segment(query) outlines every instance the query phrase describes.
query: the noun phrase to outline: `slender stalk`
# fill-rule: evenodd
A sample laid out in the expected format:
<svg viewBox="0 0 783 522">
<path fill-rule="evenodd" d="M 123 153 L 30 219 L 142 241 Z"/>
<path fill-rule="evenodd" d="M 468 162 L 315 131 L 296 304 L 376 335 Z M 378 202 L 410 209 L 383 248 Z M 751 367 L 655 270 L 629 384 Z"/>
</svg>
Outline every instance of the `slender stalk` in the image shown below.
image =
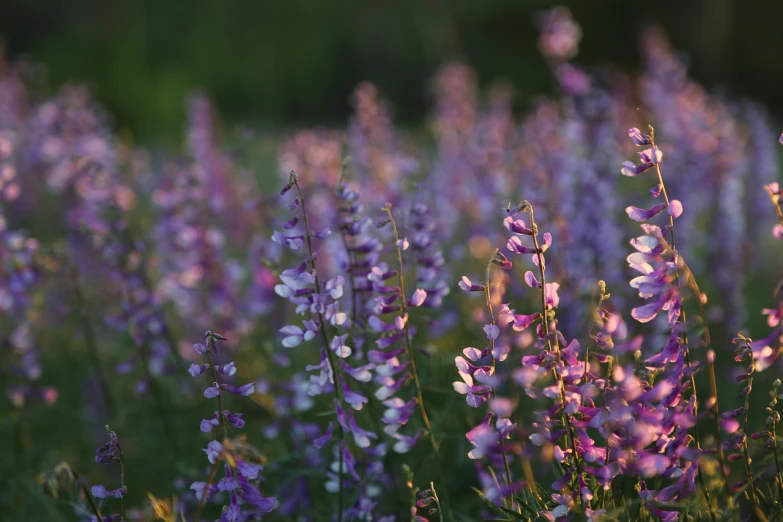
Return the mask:
<svg viewBox="0 0 783 522">
<path fill-rule="evenodd" d="M 765 186 L 764 189 L 768 195 L 775 209 L 780 225 L 783 226 L 783 212 L 779 203 L 779 196 L 773 193 L 769 187 Z"/>
<path fill-rule="evenodd" d="M 783 503 L 783 475 L 781 472 L 781 467 L 778 454 L 777 441 L 777 414 L 776 407 L 778 400 L 778 392 L 781 382 L 779 379 L 773 383 L 772 396 L 768 410 L 771 419 L 770 426 L 771 441 L 776 469 L 776 480 L 778 488 L 778 493 L 779 501 Z"/>
<path fill-rule="evenodd" d="M 216 341 L 209 331 L 206 340 L 207 356 L 214 383 L 220 390 L 220 382 L 217 370 L 215 368 L 215 363 L 213 350 L 215 347 Z M 218 393 L 217 397 L 219 422 L 224 434 L 224 440 L 228 440 L 227 430 L 224 417 L 222 405 L 221 393 Z"/>
<path fill-rule="evenodd" d="M 301 204 L 305 233 L 309 256 L 310 265 L 314 275 L 314 281 L 316 293 L 320 295 L 320 282 L 317 274 L 315 262 L 315 253 L 312 244 L 311 234 L 306 207 L 304 195 L 299 184 L 296 176 L 292 171 L 291 176 L 291 180 L 296 188 Z M 338 522 L 342 522 L 344 506 L 344 434 L 342 429 L 339 425 L 339 416 L 336 409 L 335 414 L 338 418 L 339 456 L 338 517 Z M 337 366 L 330 348 L 323 315 L 319 312 L 318 315 L 319 323 L 319 327 L 323 340 L 328 362 L 335 377 L 335 382 L 337 379 Z M 342 404 L 343 400 L 341 388 L 337 382 L 334 385 L 334 392 L 339 403 Z"/>
<path fill-rule="evenodd" d="M 201 517 L 208 495 L 210 489 L 213 483 L 220 463 L 222 459 L 222 452 L 215 460 L 215 462 L 212 467 L 205 487 L 202 491 L 202 498 L 201 498 L 194 517 L 194 522 L 200 522 Z"/>
<path fill-rule="evenodd" d="M 558 364 L 562 364 L 562 357 L 560 351 L 559 343 L 556 332 L 551 332 L 555 335 L 550 335 L 551 327 L 550 329 L 549 318 L 546 301 L 546 278 L 544 261 L 542 249 L 538 240 L 538 229 L 534 217 L 534 210 L 532 206 L 528 201 L 523 204 L 523 209 L 528 211 L 530 215 L 533 242 L 536 252 L 541 282 L 541 294 L 542 322 L 548 350 L 555 353 Z M 559 385 L 562 405 L 563 409 L 561 413 L 563 423 L 568 430 L 575 468 L 577 472 L 577 481 L 582 475 L 581 466 L 579 461 L 576 444 L 575 433 L 569 416 L 565 411 L 567 399 L 565 385 L 562 376 L 554 367 L 553 374 Z M 581 504 L 581 495 L 577 495 L 577 499 Z M 554 336 L 554 343 L 551 341 Z"/>
<path fill-rule="evenodd" d="M 124 479 L 124 457 L 122 449 L 118 439 L 117 439 L 116 435 L 107 424 L 105 427 L 106 432 L 108 433 L 111 440 L 115 440 L 117 441 L 116 445 L 118 453 L 120 468 L 120 488 L 125 488 Z M 121 520 L 125 520 L 124 495 L 120 497 L 120 512 Z"/>
<path fill-rule="evenodd" d="M 87 487 L 86 484 L 80 475 L 74 471 L 74 475 L 79 483 L 80 487 L 88 502 L 93 512 L 96 517 L 98 522 L 103 522 L 103 518 L 101 513 L 90 491 Z"/>
<path fill-rule="evenodd" d="M 435 457 L 438 477 L 445 486 L 445 479 L 442 468 L 437 443 L 427 414 L 416 364 L 415 353 L 413 349 L 410 332 L 410 321 L 406 320 L 404 328 L 405 332 L 406 349 L 417 396 L 419 411 Z M 395 240 L 398 266 L 399 300 L 403 316 L 407 317 L 408 313 L 404 283 L 402 251 L 399 245 L 400 237 L 391 208 L 392 204 L 388 203 L 383 209 L 388 216 L 392 226 Z M 448 519 L 452 519 L 447 489 L 444 489 L 444 496 Z"/>
<path fill-rule="evenodd" d="M 687 329 L 687 318 L 684 306 L 681 310 L 680 318 L 683 325 L 683 344 L 685 348 L 685 353 L 686 363 L 690 369 L 692 365 L 688 340 Z M 680 258 L 676 249 L 674 219 L 671 213 L 667 212 L 669 216 L 669 230 L 671 246 L 671 250 L 675 263 L 679 265 Z M 671 205 L 663 178 L 660 163 L 656 161 L 655 166 L 660 188 L 667 208 Z M 703 489 L 712 520 L 715 521 L 716 519 L 710 498 L 711 496 L 705 482 L 701 469 L 698 469 L 698 477 Z M 698 416 L 698 407 L 699 403 L 697 393 L 695 378 L 695 372 L 691 372 L 690 380 L 694 402 L 694 416 Z M 694 427 L 695 442 L 697 449 L 701 450 L 699 427 L 697 422 Z M 654 127 L 649 125 L 651 145 L 654 151 L 656 149 Z M 675 273 L 675 279 L 678 289 L 680 285 L 679 268 Z M 717 440 L 720 441 L 720 432 L 719 429 L 716 433 Z M 714 370 L 710 365 L 710 370 L 714 379 Z M 715 397 L 715 408 L 717 408 L 717 394 Z M 703 319 L 706 327 L 706 318 Z M 696 299 L 700 299 L 700 294 Z M 718 450 L 722 453 L 722 449 Z M 720 446 L 719 441 L 717 446 Z"/>
<path fill-rule="evenodd" d="M 680 265 L 679 269 L 683 270 L 686 281 L 698 303 L 699 315 L 702 325 L 702 338 L 705 345 L 708 349 L 712 346 L 711 336 L 706 317 L 706 312 L 704 306 L 704 300 L 697 281 L 693 273 L 685 262 L 680 259 Z M 713 426 L 716 440 L 720 440 L 719 404 L 714 359 L 708 358 L 708 374 L 711 394 L 714 399 L 713 403 L 710 408 L 711 415 L 714 422 Z M 727 498 L 727 501 L 731 507 L 733 497 L 730 495 L 729 481 L 725 469 L 725 456 L 721 444 L 716 444 L 716 450 L 724 485 L 724 492 Z M 670 252 L 674 249 L 669 246 L 663 238 L 659 238 L 663 244 L 665 252 Z"/>
<path fill-rule="evenodd" d="M 124 488 L 124 459 L 120 445 L 118 443 L 118 448 L 120 456 L 120 486 Z M 121 511 L 121 517 L 123 521 L 125 518 L 124 499 L 124 495 L 120 497 Z"/>
<path fill-rule="evenodd" d="M 485 277 L 485 291 L 484 289 L 486 304 L 487 308 L 490 314 L 491 321 L 491 325 L 497 325 L 491 299 L 491 285 L 490 274 L 493 263 L 498 253 L 498 249 L 495 249 L 486 266 Z M 511 483 L 511 471 L 502 436 L 499 439 L 505 471 L 505 485 L 508 487 Z M 495 340 L 490 338 L 490 351 L 492 374 L 494 375 L 496 370 L 495 345 Z M 493 385 L 490 390 L 490 395 L 495 398 L 495 390 Z M 514 509 L 515 502 L 511 496 L 511 509 Z"/>
<path fill-rule="evenodd" d="M 443 511 L 441 505 L 435 486 L 434 482 L 430 482 L 430 489 L 431 489 L 434 501 L 438 509 L 439 519 L 440 522 L 444 522 Z"/>
<path fill-rule="evenodd" d="M 585 372 L 589 372 L 590 366 L 589 358 L 590 352 L 590 342 L 593 336 L 593 330 L 596 323 L 601 322 L 603 325 L 601 318 L 601 307 L 603 303 L 610 298 L 610 294 L 606 294 L 606 284 L 604 280 L 599 280 L 598 285 L 600 294 L 598 302 L 593 312 L 594 317 L 590 322 L 587 337 L 585 344 Z"/>
<path fill-rule="evenodd" d="M 710 391 L 715 400 L 710 409 L 714 423 L 714 429 L 716 433 L 720 434 L 720 417 L 718 403 L 718 393 L 714 367 L 714 357 L 708 357 L 708 373 L 709 377 Z M 725 458 L 722 446 L 719 439 L 717 439 L 716 448 L 717 446 L 717 456 L 724 485 L 724 494 L 726 494 L 727 502 L 731 505 L 732 499 L 728 482 L 728 479 L 725 468 Z"/>
<path fill-rule="evenodd" d="M 414 481 L 414 475 L 411 469 L 407 464 L 403 464 L 402 469 L 405 476 L 406 484 L 411 496 L 410 512 L 411 516 L 410 518 L 410 522 L 416 522 L 417 498 L 417 490 L 414 486 L 413 479 Z"/>
<path fill-rule="evenodd" d="M 751 494 L 751 502 L 754 515 L 759 512 L 756 488 L 751 465 L 751 460 L 749 454 L 747 438 L 748 416 L 750 401 L 750 390 L 745 396 L 743 419 L 743 435 L 742 448 L 745 459 L 747 478 L 750 486 Z M 748 349 L 751 361 L 751 368 L 755 368 L 755 358 L 751 349 Z M 748 386 L 752 391 L 753 379 L 752 373 L 748 381 Z"/>
</svg>

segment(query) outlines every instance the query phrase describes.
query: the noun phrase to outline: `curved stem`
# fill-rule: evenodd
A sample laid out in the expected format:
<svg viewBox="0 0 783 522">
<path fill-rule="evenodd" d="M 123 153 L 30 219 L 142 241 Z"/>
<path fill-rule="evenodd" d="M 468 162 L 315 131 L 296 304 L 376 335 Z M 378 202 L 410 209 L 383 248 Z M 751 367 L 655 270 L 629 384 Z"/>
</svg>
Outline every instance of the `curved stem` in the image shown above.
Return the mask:
<svg viewBox="0 0 783 522">
<path fill-rule="evenodd" d="M 743 435 L 742 448 L 746 466 L 746 472 L 751 492 L 751 502 L 754 515 L 759 512 L 756 488 L 751 465 L 751 460 L 749 454 L 747 439 L 748 416 L 750 401 L 750 390 L 745 397 L 743 417 Z M 755 359 L 751 349 L 749 349 L 751 361 L 751 368 L 755 368 Z M 753 377 L 751 373 L 748 383 L 748 388 L 752 389 Z"/>
<path fill-rule="evenodd" d="M 443 513 L 442 507 L 436 490 L 434 482 L 430 482 L 430 486 L 432 493 L 434 501 L 438 509 L 439 521 L 444 522 Z"/>
<path fill-rule="evenodd" d="M 320 282 L 317 274 L 315 262 L 315 253 L 312 244 L 311 234 L 306 207 L 304 195 L 298 182 L 296 175 L 292 173 L 291 180 L 296 188 L 301 204 L 305 233 L 309 256 L 310 265 L 313 272 L 316 293 L 320 295 Z M 339 440 L 339 460 L 338 513 L 338 522 L 342 522 L 344 506 L 344 434 L 336 407 L 335 412 L 338 422 L 337 428 Z M 337 381 L 337 367 L 335 363 L 333 355 L 329 346 L 328 336 L 325 329 L 325 322 L 322 314 L 318 312 L 319 325 L 319 329 L 321 333 L 328 362 L 335 377 L 334 388 L 335 395 L 339 403 L 342 404 L 343 400 L 341 388 Z"/>
<path fill-rule="evenodd" d="M 688 368 L 692 368 L 687 331 L 687 318 L 685 309 L 681 307 L 680 321 L 683 326 L 683 344 L 685 348 L 685 357 Z M 671 253 L 675 264 L 679 267 L 681 261 L 679 254 L 676 248 L 674 218 L 671 213 L 667 212 L 669 217 L 669 231 L 671 243 Z M 712 520 L 716 520 L 710 498 L 711 496 L 707 487 L 700 467 L 697 474 L 705 496 Z M 669 208 L 670 202 L 663 178 L 660 163 L 656 161 L 655 166 L 659 184 L 667 209 Z M 691 372 L 690 379 L 693 400 L 694 400 L 693 415 L 697 418 L 699 404 L 696 387 L 695 372 Z M 697 449 L 701 449 L 700 442 L 700 434 L 698 422 L 694 426 L 695 442 Z M 651 147 L 656 150 L 654 127 L 649 125 Z M 678 289 L 680 286 L 679 268 L 675 273 L 675 279 Z M 716 393 L 714 409 L 716 413 L 718 406 Z M 718 451 L 722 460 L 722 450 L 718 441 Z M 715 435 L 720 442 L 720 433 L 719 428 Z M 724 487 L 728 488 L 728 482 L 724 480 Z M 711 369 L 712 379 L 715 371 Z M 701 299 L 701 295 L 696 295 L 697 299 Z M 703 320 L 706 327 L 706 316 Z M 722 468 L 721 473 L 725 473 Z"/>
<path fill-rule="evenodd" d="M 773 410 L 771 418 L 772 419 L 770 431 L 771 431 L 772 446 L 776 470 L 776 481 L 778 485 L 779 500 L 783 495 L 783 475 L 781 472 L 780 460 L 779 460 L 777 444 L 777 423 L 775 420 L 775 413 Z"/>
<path fill-rule="evenodd" d="M 436 466 L 440 480 L 445 486 L 444 479 L 437 443 L 427 414 L 416 364 L 415 354 L 412 345 L 410 330 L 410 322 L 408 318 L 405 322 L 404 328 L 405 332 L 406 349 L 411 367 L 411 372 L 413 379 L 417 396 L 417 400 L 422 421 L 426 431 L 436 460 Z M 391 204 L 389 202 L 383 209 L 388 216 L 393 229 L 395 241 L 398 265 L 398 273 L 399 295 L 401 310 L 404 317 L 408 316 L 407 304 L 405 297 L 402 251 L 399 245 L 400 238 L 396 224 L 391 209 Z M 448 519 L 451 520 L 450 504 L 448 496 L 448 487 L 444 491 L 444 497 Z"/>
<path fill-rule="evenodd" d="M 534 209 L 528 202 L 526 210 L 530 213 L 532 236 L 537 258 L 540 276 L 541 292 L 542 322 L 548 350 L 555 353 L 558 365 L 562 364 L 562 360 L 557 333 L 553 331 L 554 335 L 550 335 L 551 328 L 549 322 L 548 311 L 546 301 L 546 278 L 545 267 L 542 249 L 538 240 L 538 231 L 534 216 Z M 562 405 L 563 409 L 561 413 L 563 424 L 567 428 L 570 438 L 570 443 L 573 454 L 574 463 L 577 474 L 577 480 L 582 477 L 581 467 L 577 451 L 575 433 L 569 416 L 565 411 L 567 399 L 565 385 L 562 376 L 555 367 L 553 370 L 553 374 L 559 385 Z M 581 495 L 578 495 L 578 499 L 581 504 Z M 554 343 L 551 341 L 554 337 Z"/>
<path fill-rule="evenodd" d="M 103 522 L 103 518 L 101 513 L 90 491 L 87 487 L 83 479 L 78 473 L 74 472 L 74 474 L 92 510 L 96 517 L 98 522 Z"/>
<path fill-rule="evenodd" d="M 214 481 L 216 474 L 217 470 L 222 459 L 222 452 L 216 459 L 212 467 L 205 487 L 202 491 L 202 498 L 201 498 L 194 517 L 194 522 L 200 522 L 201 517 L 211 486 Z"/>
<path fill-rule="evenodd" d="M 220 390 L 220 382 L 217 370 L 215 368 L 215 363 L 213 350 L 216 342 L 214 337 L 210 334 L 208 334 L 206 340 L 207 355 L 208 361 L 215 386 Z M 224 434 L 224 441 L 228 439 L 227 429 L 225 425 L 221 396 L 222 394 L 218 392 L 217 397 L 219 422 Z"/>
<path fill-rule="evenodd" d="M 780 225 L 783 226 L 783 211 L 780 206 L 778 196 L 772 193 L 771 189 L 767 185 L 763 188 L 768 195 L 775 209 L 778 219 Z"/>
<path fill-rule="evenodd" d="M 491 300 L 491 284 L 490 275 L 492 264 L 499 250 L 495 249 L 486 266 L 485 277 L 485 295 L 486 305 L 490 315 L 491 321 L 491 325 L 495 326 L 497 324 Z M 512 481 L 510 467 L 503 440 L 504 436 L 499 436 L 499 442 L 503 458 L 505 473 L 505 483 L 508 488 Z M 495 340 L 490 338 L 490 351 L 492 375 L 494 375 L 496 370 L 495 345 Z M 495 398 L 495 389 L 493 385 L 490 389 L 490 395 Z M 511 509 L 514 509 L 513 494 L 510 502 Z"/>
</svg>

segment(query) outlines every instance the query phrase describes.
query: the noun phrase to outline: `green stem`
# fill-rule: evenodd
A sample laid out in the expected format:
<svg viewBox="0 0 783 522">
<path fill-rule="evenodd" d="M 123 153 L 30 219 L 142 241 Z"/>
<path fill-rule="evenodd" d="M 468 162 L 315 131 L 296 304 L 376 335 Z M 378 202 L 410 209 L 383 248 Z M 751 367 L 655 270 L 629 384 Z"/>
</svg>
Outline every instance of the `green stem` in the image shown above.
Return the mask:
<svg viewBox="0 0 783 522">
<path fill-rule="evenodd" d="M 433 498 L 438 509 L 439 519 L 440 522 L 444 522 L 443 513 L 443 512 L 439 498 L 437 494 L 437 493 L 434 482 L 430 482 L 430 486 L 433 496 Z"/>
<path fill-rule="evenodd" d="M 296 175 L 292 171 L 291 176 L 291 180 L 296 188 L 302 209 L 303 220 L 305 227 L 305 235 L 308 248 L 310 265 L 313 272 L 316 293 L 320 295 L 320 284 L 316 269 L 315 260 L 315 255 L 312 244 L 311 233 L 306 208 L 304 195 L 298 182 Z M 335 414 L 338 421 L 339 453 L 338 522 L 342 522 L 344 506 L 344 434 L 340 424 L 339 415 L 335 407 Z M 319 329 L 321 333 L 327 358 L 329 364 L 335 379 L 334 386 L 334 392 L 339 403 L 342 404 L 343 400 L 341 388 L 337 381 L 338 379 L 338 370 L 331 350 L 329 346 L 328 336 L 325 329 L 325 321 L 321 313 L 318 313 L 319 325 Z"/>
<path fill-rule="evenodd" d="M 491 299 L 491 285 L 490 274 L 492 265 L 498 253 L 496 248 L 486 265 L 485 278 L 485 291 L 484 289 L 486 303 L 491 319 L 491 325 L 497 325 Z M 508 487 L 511 483 L 511 471 L 502 436 L 498 437 L 503 459 L 505 471 L 505 485 Z M 496 370 L 495 345 L 495 340 L 490 338 L 490 350 L 492 375 L 494 375 Z M 490 395 L 495 398 L 495 391 L 494 386 L 490 388 Z M 515 503 L 512 494 L 510 505 L 513 510 Z"/>
<path fill-rule="evenodd" d="M 534 216 L 534 210 L 531 204 L 527 202 L 525 206 L 530 215 L 531 222 L 532 236 L 536 252 L 540 276 L 541 292 L 542 322 L 548 351 L 556 353 L 557 365 L 562 364 L 562 358 L 556 332 L 553 332 L 555 336 L 550 335 L 550 328 L 547 305 L 546 304 L 546 278 L 543 251 L 538 240 L 538 231 Z M 577 481 L 582 475 L 576 444 L 575 432 L 569 416 L 565 411 L 567 399 L 565 385 L 562 376 L 554 367 L 553 372 L 554 376 L 559 385 L 562 405 L 563 409 L 561 413 L 563 423 L 567 428 L 570 438 L 570 443 L 573 455 L 572 456 L 577 474 Z M 580 504 L 582 496 L 578 495 L 577 499 Z M 554 336 L 554 344 L 551 342 Z"/>
<path fill-rule="evenodd" d="M 748 447 L 747 438 L 748 416 L 750 401 L 750 390 L 745 397 L 743 417 L 743 437 L 742 448 L 746 466 L 746 472 L 751 492 L 751 502 L 754 515 L 759 511 L 756 488 L 752 470 Z M 755 368 L 755 358 L 751 350 L 748 345 L 748 351 L 750 352 L 751 364 L 751 368 Z M 752 391 L 753 378 L 752 373 L 748 381 L 748 386 Z"/>
<path fill-rule="evenodd" d="M 681 313 L 679 322 L 683 323 L 683 344 L 685 348 L 685 353 L 686 363 L 689 369 L 692 368 L 687 331 L 687 321 L 686 312 L 683 306 Z M 667 212 L 669 218 L 671 245 L 671 251 L 675 264 L 679 265 L 679 255 L 676 249 L 674 219 L 671 213 Z M 710 512 L 711 519 L 715 522 L 716 518 L 710 498 L 711 496 L 705 482 L 701 468 L 699 468 L 697 474 L 705 496 Z M 670 206 L 670 202 L 663 178 L 660 163 L 656 160 L 655 166 L 659 184 L 667 210 Z M 691 372 L 690 380 L 694 402 L 694 416 L 698 416 L 698 407 L 699 403 L 697 393 L 695 378 L 695 372 Z M 701 449 L 700 442 L 700 435 L 698 423 L 696 423 L 694 427 L 695 442 L 697 449 Z M 656 150 L 654 129 L 651 124 L 648 129 L 650 129 L 651 145 L 654 151 Z M 680 287 L 679 267 L 675 273 L 675 280 L 679 289 Z M 719 450 L 722 454 L 722 449 L 720 449 L 720 430 L 716 434 Z M 717 408 L 717 395 L 715 398 Z M 699 301 L 701 296 L 696 296 Z"/>
<path fill-rule="evenodd" d="M 103 518 L 101 513 L 90 491 L 87 487 L 83 479 L 78 473 L 74 472 L 75 477 L 79 483 L 81 489 L 98 521 L 99 522 L 103 522 Z"/>
<path fill-rule="evenodd" d="M 397 255 L 398 267 L 399 298 L 403 317 L 407 318 L 404 328 L 405 332 L 406 349 L 417 396 L 419 411 L 435 457 L 437 470 L 440 481 L 445 484 L 445 479 L 442 468 L 437 443 L 427 414 L 416 364 L 415 353 L 413 349 L 410 332 L 410 319 L 408 315 L 404 282 L 402 251 L 399 245 L 400 238 L 391 208 L 392 204 L 388 203 L 383 209 L 388 216 L 393 228 Z M 448 495 L 448 488 L 443 491 L 449 520 L 452 520 Z"/>
<path fill-rule="evenodd" d="M 778 490 L 779 502 L 783 503 L 783 476 L 781 473 L 781 468 L 778 454 L 776 428 L 777 424 L 775 421 L 775 413 L 773 410 L 772 417 L 771 430 L 773 454 L 776 468 L 776 481 L 778 485 Z"/>
<path fill-rule="evenodd" d="M 227 430 L 223 413 L 222 402 L 220 390 L 220 382 L 217 370 L 215 368 L 215 363 L 213 351 L 215 347 L 216 341 L 211 332 L 207 332 L 206 340 L 207 357 L 214 383 L 218 388 L 218 392 L 217 397 L 219 422 L 224 434 L 224 441 L 228 440 Z"/>
<path fill-rule="evenodd" d="M 209 490 L 211 486 L 214 481 L 219 465 L 222 459 L 222 450 L 220 455 L 216 458 L 215 462 L 212 467 L 205 487 L 202 491 L 202 498 L 201 498 L 194 517 L 194 522 L 200 522 L 201 516 L 208 496 Z"/>
<path fill-rule="evenodd" d="M 781 206 L 779 204 L 779 196 L 773 194 L 771 190 L 766 186 L 763 188 L 768 195 L 775 209 L 780 225 L 783 226 L 783 210 L 781 210 Z"/>
</svg>

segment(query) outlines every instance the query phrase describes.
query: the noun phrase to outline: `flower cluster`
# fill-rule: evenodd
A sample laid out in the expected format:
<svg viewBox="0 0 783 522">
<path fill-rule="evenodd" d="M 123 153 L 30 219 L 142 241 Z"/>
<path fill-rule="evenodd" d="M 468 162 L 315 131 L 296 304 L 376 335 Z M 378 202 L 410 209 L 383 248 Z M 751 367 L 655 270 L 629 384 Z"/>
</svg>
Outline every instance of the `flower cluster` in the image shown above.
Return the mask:
<svg viewBox="0 0 783 522">
<path fill-rule="evenodd" d="M 102 520 L 109 522 L 115 522 L 123 520 L 125 516 L 123 499 L 127 492 L 127 488 L 124 483 L 124 456 L 117 435 L 106 426 L 106 430 L 109 436 L 109 441 L 96 450 L 95 461 L 100 464 L 120 463 L 120 487 L 113 490 L 109 489 L 102 485 L 95 485 L 91 487 L 91 495 L 99 499 L 120 499 L 120 513 L 117 513 L 102 517 Z M 94 522 L 99 520 L 94 514 L 91 519 Z"/>
<path fill-rule="evenodd" d="M 310 228 L 308 209 L 297 176 L 292 172 L 288 183 L 281 192 L 281 196 L 295 188 L 297 198 L 287 205 L 295 215 L 282 226 L 285 232 L 275 231 L 272 240 L 306 256 L 300 265 L 282 272 L 275 292 L 296 306 L 295 313 L 302 317 L 301 324 L 288 324 L 279 330 L 283 335 L 282 346 L 292 348 L 317 338 L 321 344 L 318 364 L 306 366 L 309 374 L 308 396 L 330 396 L 335 418 L 311 443 L 318 449 L 327 446 L 338 432 L 333 453 L 335 459 L 330 466 L 325 485 L 327 491 L 338 495 L 338 513 L 342 516 L 371 516 L 381 490 L 371 485 L 384 476 L 381 461 L 387 449 L 384 444 L 372 444 L 379 438 L 377 434 L 360 426 L 355 412 L 361 411 L 370 399 L 358 388 L 372 379 L 372 371 L 377 365 L 364 363 L 360 353 L 350 346 L 352 320 L 341 305 L 346 295 L 344 290 L 345 278 L 340 274 L 322 282 L 316 267 L 317 251 L 313 243 L 331 235 L 329 228 L 319 232 Z M 339 224 L 343 229 L 350 269 L 353 315 L 358 318 L 358 293 L 363 287 L 357 287 L 358 270 L 366 270 L 365 262 L 355 258 L 356 253 L 373 260 L 372 253 L 377 250 L 372 242 L 365 243 L 359 236 L 362 228 L 352 228 L 357 222 L 348 217 Z M 349 488 L 358 488 L 358 496 L 353 506 L 344 506 L 345 491 Z M 356 202 L 356 195 L 344 187 L 338 194 L 349 205 Z M 358 455 L 352 452 L 343 434 L 350 434 L 354 444 L 362 452 Z M 348 214 L 357 214 L 361 209 L 348 207 Z M 360 471 L 365 477 L 365 483 L 360 478 Z"/>
<path fill-rule="evenodd" d="M 244 250 L 249 242 L 261 253 L 266 253 L 268 244 L 259 235 L 251 238 L 251 230 L 257 223 L 254 210 L 258 205 L 248 181 L 218 146 L 212 108 L 204 96 L 194 96 L 188 105 L 189 122 L 188 141 L 192 162 L 186 164 L 174 163 L 168 164 L 151 195 L 160 215 L 154 232 L 161 274 L 156 288 L 164 298 L 175 303 L 180 316 L 186 324 L 200 326 L 211 324 L 218 326 L 227 337 L 232 339 L 250 332 L 254 321 L 269 305 L 271 276 L 258 263 L 259 257 L 248 259 L 246 263 L 231 256 L 232 248 L 238 245 Z"/>
<path fill-rule="evenodd" d="M 222 381 L 227 377 L 233 376 L 237 371 L 233 361 L 220 365 L 215 363 L 218 350 L 218 341 L 227 339 L 221 335 L 207 330 L 204 344 L 194 344 L 194 351 L 205 358 L 205 364 L 199 365 L 194 363 L 188 371 L 194 378 L 208 371 L 213 383 L 204 390 L 204 397 L 217 399 L 218 408 L 210 418 L 202 420 L 200 427 L 201 432 L 210 433 L 215 427 L 220 426 L 223 432 L 224 438 L 222 443 L 217 440 L 210 441 L 204 451 L 213 467 L 209 482 L 195 482 L 189 488 L 195 491 L 200 502 L 198 514 L 207 500 L 218 492 L 229 493 L 229 502 L 222 510 L 221 522 L 239 522 L 249 516 L 259 517 L 278 508 L 278 501 L 273 497 L 264 497 L 253 482 L 259 477 L 259 472 L 263 469 L 261 465 L 248 460 L 246 454 L 251 453 L 248 448 L 229 439 L 226 424 L 230 424 L 236 429 L 242 428 L 245 424 L 242 413 L 234 413 L 223 409 L 221 393 L 225 391 L 240 396 L 249 396 L 255 392 L 253 382 L 237 387 Z M 211 484 L 218 466 L 223 461 L 225 476 L 215 484 Z"/>
<path fill-rule="evenodd" d="M 643 34 L 644 67 L 640 76 L 578 64 L 582 31 L 566 8 L 557 7 L 539 16 L 539 46 L 553 78 L 554 97 L 522 100 L 504 84 L 487 88 L 468 65 L 449 63 L 435 75 L 432 127 L 410 135 L 396 127 L 391 106 L 376 86 L 362 82 L 352 94 L 353 112 L 343 129 L 299 131 L 278 150 L 284 189 L 265 194 L 266 175 L 250 171 L 260 144 L 246 131 L 239 138 L 240 153 L 226 149 L 216 109 L 201 93 L 188 99 L 185 158 L 149 153 L 110 131 L 109 121 L 84 88 L 69 87 L 50 98 L 29 95 L 19 72 L 0 63 L 0 335 L 12 452 L 3 455 L 20 486 L 58 428 L 105 414 L 124 436 L 122 446 L 113 431 L 95 458 L 120 469 L 116 487 L 92 486 L 63 462 L 41 480 L 47 493 L 76 495 L 77 516 L 110 521 L 149 518 L 244 522 L 268 515 L 277 519 L 391 522 L 403 512 L 413 520 L 722 520 L 779 518 L 783 495 L 778 448 L 780 381 L 772 382 L 783 350 L 783 294 L 779 287 L 756 320 L 746 320 L 757 293 L 743 285 L 775 270 L 773 252 L 783 235 L 783 212 L 775 142 L 763 109 L 710 94 L 689 78 L 685 64 L 656 31 Z M 170 459 L 153 472 L 139 466 L 153 441 L 129 426 L 143 412 L 164 428 Z M 59 394 L 57 416 L 35 409 L 37 400 L 53 403 L 58 393 L 46 384 L 53 363 L 82 389 Z M 183 420 L 198 426 L 204 454 L 179 452 Z M 649 203 L 620 204 L 620 197 L 650 179 Z M 216 328 L 185 354 L 180 339 L 195 326 Z M 140 488 L 174 488 L 180 497 L 135 499 Z M 7 518 L 38 519 L 19 512 L 31 504 L 3 501 L 0 510 Z M 92 409 L 92 381 L 97 370 L 107 408 Z M 193 419 L 191 403 L 203 394 L 215 407 Z M 658 143 L 653 128 L 639 130 L 640 118 L 653 119 L 667 142 Z M 752 389 L 772 387 L 769 402 L 751 399 Z M 207 385 L 190 395 L 185 371 Z M 155 408 L 127 400 L 135 386 Z M 117 362 L 120 375 L 109 381 L 99 370 Z M 731 338 L 738 369 L 725 363 Z M 512 196 L 525 200 L 518 206 L 499 207 Z M 265 455 L 250 443 L 261 434 Z M 479 498 L 462 494 L 475 485 Z M 519 102 L 531 109 L 517 116 Z"/>
<path fill-rule="evenodd" d="M 17 149 L 15 129 L 11 126 L 0 125 L 0 326 L 6 317 L 12 319 L 7 339 L 11 352 L 7 360 L 10 371 L 8 386 L 6 392 L 8 397 L 15 406 L 21 407 L 30 399 L 40 399 L 51 404 L 57 399 L 57 391 L 51 387 L 35 388 L 31 383 L 40 379 L 42 370 L 39 361 L 39 355 L 34 338 L 34 325 L 32 319 L 32 294 L 41 281 L 40 270 L 35 258 L 40 243 L 21 230 L 15 230 L 9 220 L 14 215 L 11 205 L 19 198 L 21 191 L 13 158 Z M 0 81 L 0 104 L 12 102 L 4 99 L 5 89 L 11 90 L 9 80 Z"/>
</svg>

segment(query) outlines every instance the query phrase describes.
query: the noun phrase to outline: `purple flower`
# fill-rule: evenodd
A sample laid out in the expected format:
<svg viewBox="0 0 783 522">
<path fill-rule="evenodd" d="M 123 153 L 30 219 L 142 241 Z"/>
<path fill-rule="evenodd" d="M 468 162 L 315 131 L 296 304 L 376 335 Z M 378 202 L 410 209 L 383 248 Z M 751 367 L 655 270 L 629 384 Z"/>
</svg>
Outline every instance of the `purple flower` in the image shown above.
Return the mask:
<svg viewBox="0 0 783 522">
<path fill-rule="evenodd" d="M 477 285 L 472 283 L 470 279 L 466 276 L 462 276 L 462 277 L 459 283 L 459 287 L 464 291 L 469 292 L 484 292 L 486 288 L 482 285 Z"/>
<path fill-rule="evenodd" d="M 421 306 L 424 302 L 427 296 L 427 292 L 421 288 L 415 290 L 408 304 L 413 307 L 417 307 Z"/>
<path fill-rule="evenodd" d="M 650 169 L 661 162 L 663 153 L 656 147 L 636 153 L 640 156 L 640 164 L 636 165 L 629 161 L 624 162 L 621 171 L 622 174 L 626 176 L 635 176 L 644 172 Z"/>
<path fill-rule="evenodd" d="M 96 485 L 91 487 L 91 492 L 94 497 L 103 499 L 106 498 L 113 498 L 118 499 L 124 497 L 125 493 L 127 492 L 127 488 L 124 486 L 115 490 L 109 490 L 102 485 Z"/>
<path fill-rule="evenodd" d="M 668 207 L 662 203 L 655 206 L 649 209 L 644 209 L 632 206 L 626 207 L 626 212 L 631 219 L 635 221 L 642 222 L 646 221 L 659 214 Z"/>
<path fill-rule="evenodd" d="M 202 450 L 207 454 L 207 457 L 210 463 L 214 464 L 217 458 L 222 454 L 223 448 L 221 443 L 215 440 L 208 443 L 207 448 Z"/>
</svg>

